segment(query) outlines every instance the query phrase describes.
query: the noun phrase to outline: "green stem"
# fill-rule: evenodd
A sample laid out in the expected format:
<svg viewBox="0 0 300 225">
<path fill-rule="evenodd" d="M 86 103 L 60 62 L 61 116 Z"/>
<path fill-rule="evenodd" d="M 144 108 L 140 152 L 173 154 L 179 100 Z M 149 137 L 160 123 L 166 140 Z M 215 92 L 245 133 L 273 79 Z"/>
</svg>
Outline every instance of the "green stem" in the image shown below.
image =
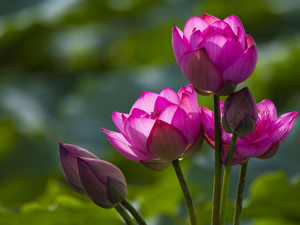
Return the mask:
<svg viewBox="0 0 300 225">
<path fill-rule="evenodd" d="M 247 164 L 249 162 L 245 162 L 247 163 L 242 164 L 240 168 L 239 180 L 238 184 L 236 202 L 235 206 L 234 221 L 233 225 L 239 225 L 240 223 L 241 216 L 242 210 L 242 206 L 244 190 L 245 182 L 246 178 Z"/>
<path fill-rule="evenodd" d="M 146 223 L 142 217 L 134 207 L 125 199 L 120 203 L 131 213 L 131 214 L 135 219 L 138 223 L 140 225 L 146 225 Z"/>
<path fill-rule="evenodd" d="M 176 173 L 178 179 L 184 196 L 188 212 L 190 220 L 191 225 L 198 225 L 197 219 L 194 207 L 192 200 L 187 184 L 185 180 L 181 169 L 179 164 L 179 160 L 177 159 L 172 162 L 172 163 Z"/>
<path fill-rule="evenodd" d="M 221 195 L 222 173 L 221 149 L 222 147 L 221 129 L 220 116 L 220 97 L 216 95 L 213 96 L 214 102 L 214 110 L 215 132 L 215 164 L 214 181 L 213 192 L 212 213 L 212 225 L 219 225 L 220 205 Z"/>
<path fill-rule="evenodd" d="M 131 218 L 124 208 L 119 204 L 115 206 L 115 208 L 124 220 L 125 221 L 127 225 L 135 225 L 134 221 Z"/>
<path fill-rule="evenodd" d="M 237 139 L 237 135 L 233 133 L 229 148 L 227 158 L 227 162 L 225 168 L 224 176 L 223 181 L 222 195 L 221 200 L 221 204 L 220 221 L 220 225 L 224 225 L 225 223 L 226 209 L 227 205 L 228 193 L 229 189 L 230 177 L 232 162 L 234 150 Z"/>
</svg>

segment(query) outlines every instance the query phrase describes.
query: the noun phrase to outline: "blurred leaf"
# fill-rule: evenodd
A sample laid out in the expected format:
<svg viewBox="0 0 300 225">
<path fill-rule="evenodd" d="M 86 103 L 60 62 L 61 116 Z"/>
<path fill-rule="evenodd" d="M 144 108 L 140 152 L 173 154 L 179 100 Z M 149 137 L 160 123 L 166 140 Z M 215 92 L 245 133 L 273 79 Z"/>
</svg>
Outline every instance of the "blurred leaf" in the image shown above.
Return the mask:
<svg viewBox="0 0 300 225">
<path fill-rule="evenodd" d="M 24 204 L 21 209 L 20 213 L 16 214 L 9 213 L 4 211 L 0 209 L 1 222 L 2 224 L 13 225 L 22 224 L 27 225 L 54 225 L 52 224 L 61 225 L 70 224 L 74 225 L 91 224 L 121 224 L 121 221 L 117 213 L 114 209 L 103 209 L 99 207 L 92 203 L 84 204 L 76 199 L 68 196 L 58 196 L 53 204 L 48 206 L 43 206 L 35 202 Z"/>
<path fill-rule="evenodd" d="M 255 218 L 265 222 L 270 221 L 265 224 L 271 224 L 271 221 L 283 221 L 285 222 L 280 224 L 295 224 L 299 223 L 300 219 L 299 209 L 300 195 L 300 181 L 298 178 L 296 182 L 291 184 L 287 182 L 287 179 L 285 174 L 281 172 L 276 172 L 278 173 L 274 173 L 263 175 L 256 179 L 251 186 L 251 190 L 247 205 L 244 208 L 242 214 L 242 219 Z M 279 224 L 278 222 L 274 224 Z"/>
</svg>

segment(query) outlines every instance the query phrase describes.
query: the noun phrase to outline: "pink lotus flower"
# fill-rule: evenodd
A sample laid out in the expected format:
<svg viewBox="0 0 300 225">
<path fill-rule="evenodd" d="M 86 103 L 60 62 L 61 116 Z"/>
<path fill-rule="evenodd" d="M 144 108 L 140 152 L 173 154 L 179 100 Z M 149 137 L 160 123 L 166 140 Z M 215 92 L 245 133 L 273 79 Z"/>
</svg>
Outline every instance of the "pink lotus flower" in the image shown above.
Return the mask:
<svg viewBox="0 0 300 225">
<path fill-rule="evenodd" d="M 267 99 L 257 104 L 258 110 L 258 118 L 255 130 L 251 133 L 243 136 L 243 139 L 238 138 L 235 148 L 232 165 L 235 165 L 241 163 L 249 158 L 254 157 L 262 159 L 268 159 L 274 156 L 277 152 L 281 144 L 285 139 L 289 133 L 291 129 L 295 119 L 299 112 L 291 112 L 284 114 L 277 118 L 277 113 L 275 105 L 269 100 Z M 213 112 L 201 106 L 201 114 L 203 126 L 206 133 L 205 137 L 209 144 L 214 148 L 214 117 Z M 222 142 L 223 144 L 222 159 L 224 166 L 226 163 L 226 159 L 232 135 L 232 134 L 227 133 L 222 129 Z M 220 102 L 220 107 L 222 112 L 224 102 Z"/>
<path fill-rule="evenodd" d="M 177 93 L 168 88 L 163 89 L 159 94 L 148 92 L 143 92 L 142 96 L 135 102 L 131 109 L 129 114 L 114 112 L 112 116 L 113 121 L 120 133 L 111 131 L 101 128 L 101 131 L 105 133 L 113 146 L 124 156 L 133 161 L 141 162 L 146 166 L 154 170 L 162 170 L 168 167 L 173 160 L 195 154 L 201 148 L 204 138 L 204 132 L 201 126 L 201 121 L 200 110 L 198 106 L 197 96 L 191 85 L 188 85 L 187 88 L 183 87 Z"/>
<path fill-rule="evenodd" d="M 244 81 L 253 73 L 257 59 L 257 48 L 255 43 L 251 36 L 246 34 L 243 25 L 237 16 L 232 15 L 223 20 L 223 21 L 207 14 L 203 14 L 202 18 L 195 16 L 190 18 L 185 25 L 183 32 L 177 27 L 173 26 L 172 43 L 175 56 L 178 63 L 187 79 L 194 87 L 199 94 L 209 94 L 213 93 L 219 95 L 228 95 L 234 92 L 236 85 Z"/>
</svg>

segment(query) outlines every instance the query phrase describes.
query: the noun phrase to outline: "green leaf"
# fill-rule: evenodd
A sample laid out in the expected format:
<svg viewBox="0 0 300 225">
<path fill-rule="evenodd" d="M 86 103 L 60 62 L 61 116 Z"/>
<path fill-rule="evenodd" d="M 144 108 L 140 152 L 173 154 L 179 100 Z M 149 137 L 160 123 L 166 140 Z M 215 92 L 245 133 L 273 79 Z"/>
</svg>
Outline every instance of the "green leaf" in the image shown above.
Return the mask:
<svg viewBox="0 0 300 225">
<path fill-rule="evenodd" d="M 282 172 L 277 172 L 261 176 L 255 180 L 251 186 L 251 190 L 249 198 L 249 203 L 243 210 L 242 215 L 242 219 L 258 218 L 260 222 L 257 224 L 299 224 L 300 218 L 300 211 L 299 207 L 300 197 L 300 184 L 299 179 L 296 183 L 291 183 L 287 182 L 286 174 Z M 270 223 L 273 221 L 278 221 L 275 223 Z M 262 222 L 271 221 L 267 223 L 262 223 Z"/>
</svg>

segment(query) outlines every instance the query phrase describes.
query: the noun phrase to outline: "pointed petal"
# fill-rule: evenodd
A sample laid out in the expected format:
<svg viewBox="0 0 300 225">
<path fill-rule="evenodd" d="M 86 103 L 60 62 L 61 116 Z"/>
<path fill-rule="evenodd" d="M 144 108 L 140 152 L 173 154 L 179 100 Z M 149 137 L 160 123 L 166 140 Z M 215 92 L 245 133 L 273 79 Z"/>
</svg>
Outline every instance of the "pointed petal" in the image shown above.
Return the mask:
<svg viewBox="0 0 300 225">
<path fill-rule="evenodd" d="M 148 113 L 141 109 L 135 108 L 134 107 L 131 111 L 131 115 L 138 117 L 142 117 L 149 118 L 150 116 Z M 125 122 L 130 115 L 126 116 L 126 118 L 123 114 L 123 122 L 124 120 L 123 125 L 124 127 Z"/>
<path fill-rule="evenodd" d="M 183 85 L 180 90 L 179 90 L 177 94 L 179 98 L 180 100 L 182 96 L 182 95 L 186 90 L 186 89 Z M 191 85 L 187 85 L 187 89 L 189 86 L 192 87 Z"/>
<path fill-rule="evenodd" d="M 188 93 L 196 96 L 196 97 L 197 99 L 197 95 L 195 93 L 195 91 L 192 85 L 188 84 L 186 88 L 183 86 L 181 88 L 178 92 L 179 93 L 177 93 L 180 100 L 182 98 L 182 94 L 184 93 Z"/>
<path fill-rule="evenodd" d="M 173 103 L 178 104 L 179 100 L 180 100 L 176 92 L 173 90 L 169 88 L 165 88 L 160 92 L 159 96 L 162 97 L 166 98 L 168 100 Z"/>
<path fill-rule="evenodd" d="M 280 141 L 284 141 L 287 136 L 289 133 L 293 125 L 294 121 L 299 113 L 300 112 L 291 112 L 290 114 L 286 113 L 289 115 L 286 115 L 285 114 L 278 118 L 279 120 L 280 118 L 282 123 L 282 121 L 281 117 L 285 115 L 287 117 L 290 117 L 290 119 L 288 123 L 286 124 L 287 130 L 286 132 L 280 140 Z"/>
<path fill-rule="evenodd" d="M 82 188 L 78 175 L 77 169 L 77 155 L 80 156 L 97 159 L 98 157 L 93 154 L 90 152 L 80 147 L 73 145 L 67 144 L 60 142 L 59 145 L 59 154 L 60 162 L 64 172 L 65 177 L 68 183 L 73 185 L 70 185 L 71 187 L 75 186 L 79 188 L 79 189 L 83 189 Z M 73 188 L 73 189 L 77 191 L 77 190 Z"/>
<path fill-rule="evenodd" d="M 173 118 L 176 111 L 177 111 L 178 107 L 178 105 L 170 103 L 171 104 L 168 104 L 166 108 L 161 112 L 158 119 L 163 121 L 169 124 L 171 124 Z"/>
<path fill-rule="evenodd" d="M 112 178 L 108 176 L 107 179 L 107 194 L 108 198 L 112 204 L 117 204 L 121 202 L 126 198 L 127 194 L 127 189 L 123 182 L 121 182 L 118 180 Z"/>
<path fill-rule="evenodd" d="M 173 26 L 172 37 L 172 44 L 175 57 L 178 64 L 179 65 L 180 65 L 180 61 L 183 54 L 188 50 L 188 46 L 183 39 L 183 35 L 180 29 L 175 26 Z"/>
<path fill-rule="evenodd" d="M 256 46 L 253 46 L 249 49 L 248 49 L 241 55 L 228 67 L 224 70 L 222 76 L 223 74 L 224 81 L 229 80 L 233 81 L 234 83 L 238 84 L 246 80 L 253 72 L 255 68 L 257 59 L 257 50 Z"/>
<path fill-rule="evenodd" d="M 243 157 L 258 157 L 262 155 L 266 152 L 267 152 L 270 147 L 271 147 L 271 143 L 258 143 L 254 145 L 249 145 L 242 139 L 238 139 L 235 149 L 235 153 Z"/>
<path fill-rule="evenodd" d="M 257 104 L 259 114 L 263 114 L 266 110 L 270 116 L 272 120 L 276 120 L 277 118 L 277 112 L 276 108 L 274 104 L 271 100 L 267 99 L 266 99 L 262 101 Z"/>
<path fill-rule="evenodd" d="M 214 141 L 211 139 L 206 135 L 204 137 L 206 141 L 210 146 L 212 148 L 215 150 L 215 141 Z"/>
<path fill-rule="evenodd" d="M 148 149 L 150 153 L 163 160 L 167 161 L 171 161 L 176 159 L 180 157 L 184 151 L 187 145 L 187 141 L 184 135 L 177 129 L 169 124 L 164 122 L 165 121 L 156 120 L 156 121 L 150 134 L 148 139 L 147 146 Z"/>
<path fill-rule="evenodd" d="M 197 153 L 201 148 L 203 144 L 204 138 L 204 129 L 202 123 L 200 129 L 198 136 L 194 142 L 190 144 L 190 145 L 181 157 L 184 158 L 191 156 Z"/>
<path fill-rule="evenodd" d="M 153 126 L 155 122 L 156 121 L 151 119 L 145 118 L 141 118 L 133 116 L 130 116 L 127 120 L 124 126 L 126 140 L 133 146 L 141 150 L 146 153 L 148 153 L 147 148 L 147 139 Z"/>
<path fill-rule="evenodd" d="M 179 107 L 173 117 L 171 124 L 181 131 L 185 136 L 187 138 L 188 142 L 189 143 L 193 142 L 196 138 L 199 132 L 201 124 L 201 117 L 200 110 L 198 105 L 197 96 L 195 93 L 193 94 L 184 93 L 182 96 Z"/>
<path fill-rule="evenodd" d="M 180 107 L 177 107 L 179 106 L 173 104 L 169 104 L 166 108 L 160 115 L 159 119 L 173 126 L 179 130 L 187 139 L 188 143 L 190 143 L 194 141 L 199 131 L 201 123 L 200 122 L 200 112 L 198 112 L 198 114 L 194 113 L 190 118 L 186 111 Z"/>
<path fill-rule="evenodd" d="M 195 95 L 197 99 L 197 95 L 196 95 L 192 85 L 188 84 L 185 90 L 185 93 L 194 94 L 195 94 Z M 180 96 L 180 100 L 181 98 L 183 96 Z"/>
<path fill-rule="evenodd" d="M 279 140 L 283 142 L 289 133 L 293 125 L 294 121 L 296 117 L 299 113 L 297 112 L 290 112 L 282 115 L 274 122 L 275 124 L 275 126 L 269 134 L 269 137 L 262 141 L 260 141 L 264 143 L 269 142 L 273 144 Z"/>
<path fill-rule="evenodd" d="M 194 49 L 198 48 L 198 46 L 200 43 L 204 38 L 201 33 L 202 32 L 198 30 L 194 32 L 193 32 L 190 38 L 190 43 L 189 41 L 190 47 L 190 49 Z"/>
<path fill-rule="evenodd" d="M 205 132 L 208 137 L 213 141 L 215 140 L 214 133 L 214 113 L 211 111 L 202 106 L 200 107 L 201 113 L 201 119 L 203 126 Z"/>
<path fill-rule="evenodd" d="M 280 141 L 278 141 L 272 148 L 262 155 L 256 158 L 263 159 L 268 159 L 273 157 L 278 151 L 280 147 L 282 142 Z"/>
<path fill-rule="evenodd" d="M 150 92 L 143 92 L 141 97 L 135 102 L 130 111 L 130 115 L 134 108 L 142 109 L 143 110 L 149 114 L 151 114 L 151 113 L 153 110 L 155 102 L 158 96 L 158 94 Z"/>
<path fill-rule="evenodd" d="M 241 30 L 239 26 L 238 29 L 238 40 L 237 40 L 239 44 L 238 45 L 238 52 L 237 50 L 238 55 L 242 54 L 246 49 L 248 49 L 247 45 L 246 36 L 244 32 L 242 31 Z"/>
<path fill-rule="evenodd" d="M 226 22 L 221 21 L 217 21 L 215 22 L 209 27 L 207 31 L 206 36 L 208 36 L 216 32 L 221 33 L 219 34 L 224 34 L 232 38 L 236 37 L 235 36 L 235 35 L 231 28 Z"/>
<path fill-rule="evenodd" d="M 187 21 L 184 28 L 184 32 L 183 32 L 185 37 L 189 40 L 193 32 L 199 29 L 205 38 L 205 33 L 207 29 L 209 26 L 209 24 L 201 18 L 197 16 L 193 16 Z"/>
<path fill-rule="evenodd" d="M 249 115 L 250 114 L 245 114 L 244 118 L 236 128 L 235 127 L 234 133 L 238 134 L 239 138 L 240 137 L 244 136 L 250 133 L 255 129 L 255 125 L 257 120 L 258 119 L 254 117 Z"/>
<path fill-rule="evenodd" d="M 236 36 L 238 36 L 238 27 L 240 28 L 244 35 L 245 35 L 245 31 L 242 23 L 239 18 L 235 15 L 232 15 L 228 17 L 223 20 L 225 22 L 231 27 Z"/>
<path fill-rule="evenodd" d="M 123 134 L 124 132 L 124 124 L 126 120 L 129 116 L 129 114 L 125 114 L 117 112 L 113 112 L 112 117 L 113 122 L 118 130 Z"/>
<path fill-rule="evenodd" d="M 192 85 L 198 89 L 206 91 L 215 91 L 219 89 L 223 82 L 223 79 L 215 66 L 208 56 L 204 48 L 201 48 L 196 50 L 186 52 L 182 57 L 181 63 L 181 67 L 184 74 L 187 79 Z"/>
<path fill-rule="evenodd" d="M 207 54 L 211 60 L 218 70 L 218 71 L 223 72 L 238 56 L 236 47 L 237 43 L 233 38 L 227 37 L 219 33 L 214 33 L 205 39 L 200 43 L 199 48 L 205 48 Z M 235 82 L 234 80 L 231 81 Z"/>
<path fill-rule="evenodd" d="M 174 103 L 169 103 L 171 102 L 167 99 L 163 97 L 159 96 L 156 101 L 154 108 L 159 111 L 165 110 L 164 109 L 168 106 L 166 105 L 172 104 Z M 152 119 L 154 118 L 152 117 L 151 117 Z"/>
<path fill-rule="evenodd" d="M 124 185 L 126 185 L 126 181 L 124 176 L 121 170 L 112 164 L 106 161 L 98 159 L 92 159 L 90 160 L 86 160 L 86 163 L 90 169 L 95 175 L 100 182 L 106 186 L 107 186 L 107 177 L 109 177 L 112 179 L 117 180 L 123 184 Z"/>
<path fill-rule="evenodd" d="M 179 104 L 179 100 L 180 100 L 176 92 L 169 88 L 166 88 L 162 90 L 157 99 L 155 103 L 155 104 L 154 108 L 158 110 L 162 110 L 170 103 Z"/>
<path fill-rule="evenodd" d="M 148 168 L 153 170 L 156 171 L 161 171 L 169 167 L 169 165 L 173 162 L 171 161 L 141 161 L 142 164 Z"/>
<path fill-rule="evenodd" d="M 101 207 L 106 208 L 112 208 L 116 205 L 112 205 L 112 204 L 109 200 L 107 194 L 106 195 L 107 191 L 105 184 L 102 183 L 93 172 L 90 168 L 85 159 L 87 158 L 81 158 L 79 156 L 77 161 L 78 167 L 78 171 L 81 183 L 87 195 L 92 199 L 94 203 Z"/>
<path fill-rule="evenodd" d="M 248 49 L 253 46 L 256 46 L 254 39 L 250 36 L 252 35 L 247 34 L 246 38 L 247 48 Z"/>
<path fill-rule="evenodd" d="M 212 24 L 217 21 L 221 21 L 221 20 L 215 17 L 205 13 L 204 15 L 203 13 L 202 19 L 206 21 L 207 23 L 211 25 Z"/>
<path fill-rule="evenodd" d="M 155 157 L 150 154 L 148 154 L 138 149 L 133 147 L 124 137 L 122 134 L 116 132 L 105 130 L 107 129 L 101 128 L 100 130 L 106 134 L 110 142 L 116 150 L 120 153 L 125 157 L 133 161 L 138 162 L 141 160 L 149 160 L 154 158 Z"/>
</svg>

